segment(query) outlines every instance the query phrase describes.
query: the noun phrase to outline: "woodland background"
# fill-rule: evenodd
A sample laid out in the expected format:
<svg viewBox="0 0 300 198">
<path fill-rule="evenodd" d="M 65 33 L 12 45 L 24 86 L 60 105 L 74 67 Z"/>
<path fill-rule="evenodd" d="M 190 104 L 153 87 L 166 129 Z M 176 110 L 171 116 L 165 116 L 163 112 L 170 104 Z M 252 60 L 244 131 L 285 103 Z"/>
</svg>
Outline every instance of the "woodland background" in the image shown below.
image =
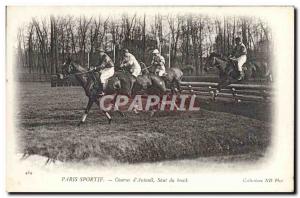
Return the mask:
<svg viewBox="0 0 300 198">
<path fill-rule="evenodd" d="M 272 35 L 267 23 L 258 18 L 240 17 L 211 17 L 200 15 L 179 14 L 175 15 L 168 14 L 164 15 L 158 14 L 154 16 L 131 14 L 120 14 L 119 16 L 109 17 L 98 16 L 90 17 L 82 16 L 78 17 L 72 16 L 50 16 L 46 18 L 34 18 L 28 23 L 22 25 L 18 30 L 16 54 L 17 60 L 16 65 L 18 72 L 25 75 L 30 74 L 56 74 L 67 56 L 71 56 L 77 62 L 87 67 L 97 64 L 98 55 L 95 51 L 100 47 L 104 48 L 117 65 L 121 62 L 121 48 L 127 48 L 139 60 L 149 65 L 152 57 L 150 52 L 157 47 L 166 60 L 166 67 L 179 67 L 184 71 L 185 75 L 206 75 L 203 69 L 206 57 L 213 51 L 226 56 L 230 54 L 234 46 L 234 38 L 240 36 L 248 51 L 248 60 L 264 61 L 269 65 L 271 65 L 270 55 L 272 50 Z"/>
</svg>

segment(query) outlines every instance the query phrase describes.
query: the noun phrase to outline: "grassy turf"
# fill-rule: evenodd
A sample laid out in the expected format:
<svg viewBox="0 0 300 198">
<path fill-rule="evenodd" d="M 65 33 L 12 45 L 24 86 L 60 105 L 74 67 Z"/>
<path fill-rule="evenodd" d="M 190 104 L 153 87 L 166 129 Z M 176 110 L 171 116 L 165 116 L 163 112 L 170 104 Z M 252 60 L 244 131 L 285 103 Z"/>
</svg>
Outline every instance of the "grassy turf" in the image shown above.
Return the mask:
<svg viewBox="0 0 300 198">
<path fill-rule="evenodd" d="M 139 113 L 127 112 L 125 117 L 121 117 L 117 112 L 112 112 L 113 122 L 109 125 L 106 119 L 98 110 L 95 105 L 87 118 L 87 123 L 79 127 L 75 126 L 81 117 L 87 102 L 87 100 L 81 87 L 68 87 L 50 88 L 50 84 L 24 83 L 20 87 L 19 108 L 16 116 L 18 121 L 17 131 L 19 142 L 19 151 L 23 153 L 36 154 L 62 161 L 79 161 L 91 158 L 96 158 L 102 160 L 113 160 L 132 163 L 163 160 L 191 158 L 205 156 L 218 156 L 254 153 L 263 154 L 270 141 L 270 131 L 271 125 L 268 119 L 258 120 L 269 117 L 269 111 L 263 108 L 267 105 L 244 105 L 244 108 L 240 107 L 235 108 L 232 104 L 209 104 L 204 103 L 203 108 L 197 112 L 158 112 L 154 117 L 150 117 L 149 113 Z M 223 113 L 217 111 L 219 105 L 220 109 Z M 247 115 L 247 107 L 249 107 L 249 115 Z"/>
</svg>

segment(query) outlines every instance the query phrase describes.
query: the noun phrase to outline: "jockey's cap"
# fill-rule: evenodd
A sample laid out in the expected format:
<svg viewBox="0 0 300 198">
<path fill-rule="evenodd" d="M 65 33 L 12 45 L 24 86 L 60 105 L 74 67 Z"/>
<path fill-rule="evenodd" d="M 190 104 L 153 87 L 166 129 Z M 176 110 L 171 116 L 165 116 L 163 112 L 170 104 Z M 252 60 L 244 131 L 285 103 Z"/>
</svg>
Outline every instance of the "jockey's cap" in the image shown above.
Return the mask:
<svg viewBox="0 0 300 198">
<path fill-rule="evenodd" d="M 235 40 L 237 42 L 241 42 L 241 38 L 240 37 L 236 37 Z"/>
<path fill-rule="evenodd" d="M 129 50 L 125 48 L 124 50 L 123 48 L 123 53 L 129 53 Z"/>
<path fill-rule="evenodd" d="M 97 51 L 98 53 L 103 52 L 104 52 L 106 51 L 102 48 L 98 48 Z"/>
<path fill-rule="evenodd" d="M 152 53 L 155 54 L 159 54 L 159 53 L 158 49 L 154 49 Z"/>
</svg>

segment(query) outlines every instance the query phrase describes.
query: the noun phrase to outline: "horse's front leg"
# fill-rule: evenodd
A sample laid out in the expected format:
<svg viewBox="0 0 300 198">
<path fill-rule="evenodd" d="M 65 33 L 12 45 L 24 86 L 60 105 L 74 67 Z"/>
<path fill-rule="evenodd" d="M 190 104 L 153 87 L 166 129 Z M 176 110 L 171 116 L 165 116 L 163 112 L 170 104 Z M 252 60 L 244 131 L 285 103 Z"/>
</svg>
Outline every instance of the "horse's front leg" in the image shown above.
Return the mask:
<svg viewBox="0 0 300 198">
<path fill-rule="evenodd" d="M 222 89 L 226 87 L 232 83 L 230 79 L 226 78 L 222 79 L 221 79 L 217 86 L 217 89 L 220 93 L 221 89 Z"/>
<path fill-rule="evenodd" d="M 118 95 L 117 93 L 114 97 L 112 102 L 114 107 L 115 111 L 119 112 L 119 114 L 123 117 L 126 115 L 121 111 L 120 110 L 118 104 L 116 104 L 116 100 Z"/>
<path fill-rule="evenodd" d="M 218 96 L 219 92 L 221 92 L 221 88 L 222 89 L 226 87 L 232 83 L 229 79 L 224 79 L 222 80 L 218 83 L 218 84 L 216 88 L 217 88 L 213 93 L 212 100 L 215 101 L 217 96 Z"/>
<path fill-rule="evenodd" d="M 77 126 L 79 126 L 83 123 L 84 123 L 91 108 L 93 103 L 93 99 L 89 97 L 88 103 L 83 116 L 81 120 L 78 124 Z"/>
</svg>

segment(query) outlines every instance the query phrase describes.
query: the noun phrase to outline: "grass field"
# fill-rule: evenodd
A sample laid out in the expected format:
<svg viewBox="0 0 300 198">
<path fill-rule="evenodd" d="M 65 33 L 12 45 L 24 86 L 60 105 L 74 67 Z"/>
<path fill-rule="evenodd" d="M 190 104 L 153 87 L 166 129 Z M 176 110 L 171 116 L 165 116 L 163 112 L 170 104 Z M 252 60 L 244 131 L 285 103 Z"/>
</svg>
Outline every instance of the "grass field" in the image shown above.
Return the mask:
<svg viewBox="0 0 300 198">
<path fill-rule="evenodd" d="M 52 88 L 46 83 L 21 83 L 19 87 L 19 107 L 16 115 L 18 123 L 17 131 L 19 146 L 19 152 L 39 155 L 65 162 L 75 162 L 93 158 L 101 160 L 113 160 L 132 163 L 179 159 L 185 159 L 210 156 L 227 156 L 254 153 L 259 156 L 263 155 L 270 142 L 271 136 L 270 104 L 241 103 L 235 104 L 228 102 L 207 103 L 207 101 L 200 101 L 201 110 L 197 112 L 159 112 L 152 118 L 149 113 L 142 112 L 138 114 L 127 112 L 125 117 L 121 117 L 117 112 L 112 112 L 113 122 L 109 125 L 104 115 L 98 111 L 97 106 L 93 107 L 87 119 L 87 123 L 79 127 L 75 124 L 81 119 L 87 100 L 81 87 L 60 87 Z"/>
</svg>

